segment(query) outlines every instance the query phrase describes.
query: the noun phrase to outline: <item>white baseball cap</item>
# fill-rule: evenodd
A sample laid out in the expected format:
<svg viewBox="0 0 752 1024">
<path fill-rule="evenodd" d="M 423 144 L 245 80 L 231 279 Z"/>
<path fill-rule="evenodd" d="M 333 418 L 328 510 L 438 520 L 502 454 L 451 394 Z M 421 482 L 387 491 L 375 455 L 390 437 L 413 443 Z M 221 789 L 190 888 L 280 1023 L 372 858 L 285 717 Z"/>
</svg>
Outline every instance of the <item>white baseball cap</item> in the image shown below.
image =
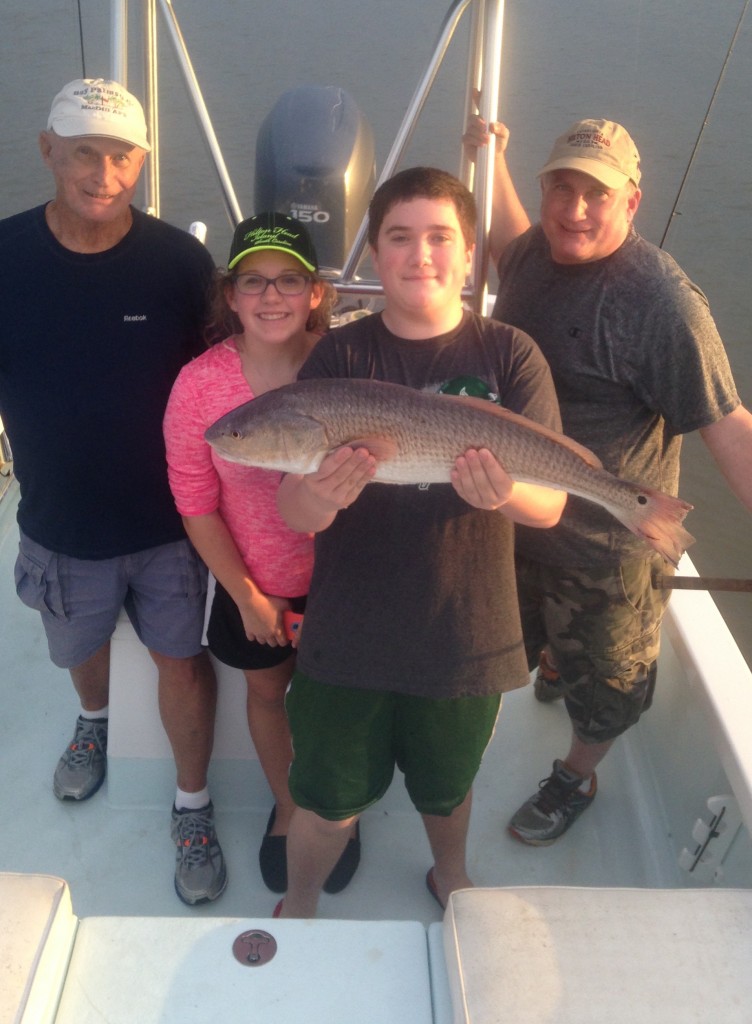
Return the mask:
<svg viewBox="0 0 752 1024">
<path fill-rule="evenodd" d="M 136 98 L 117 82 L 101 79 L 78 79 L 68 83 L 54 98 L 48 121 L 48 129 L 63 137 L 100 136 L 119 140 L 149 152 L 151 147 L 147 140 L 147 127 L 142 106 Z"/>
</svg>

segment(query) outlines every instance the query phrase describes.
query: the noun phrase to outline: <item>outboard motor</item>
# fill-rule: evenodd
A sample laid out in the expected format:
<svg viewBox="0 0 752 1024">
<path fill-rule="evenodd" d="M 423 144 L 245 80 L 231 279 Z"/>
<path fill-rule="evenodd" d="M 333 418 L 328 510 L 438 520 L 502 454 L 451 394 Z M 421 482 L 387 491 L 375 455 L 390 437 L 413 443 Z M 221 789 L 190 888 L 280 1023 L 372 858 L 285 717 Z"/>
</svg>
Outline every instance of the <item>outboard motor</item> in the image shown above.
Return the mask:
<svg viewBox="0 0 752 1024">
<path fill-rule="evenodd" d="M 363 218 L 375 186 L 375 150 L 371 128 L 348 93 L 337 87 L 305 86 L 286 91 L 278 100 L 261 125 L 257 138 L 254 198 L 254 211 L 273 210 L 286 213 L 305 224 L 314 242 L 322 271 L 341 269 Z"/>
</svg>

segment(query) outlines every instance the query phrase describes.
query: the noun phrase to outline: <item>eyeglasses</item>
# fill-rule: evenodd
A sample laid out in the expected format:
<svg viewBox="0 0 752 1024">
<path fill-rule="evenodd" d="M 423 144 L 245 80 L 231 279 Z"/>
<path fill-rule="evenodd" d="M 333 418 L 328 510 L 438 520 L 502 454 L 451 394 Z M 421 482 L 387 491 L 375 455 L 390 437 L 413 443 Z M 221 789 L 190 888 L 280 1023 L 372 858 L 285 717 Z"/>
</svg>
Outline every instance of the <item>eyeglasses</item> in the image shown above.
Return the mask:
<svg viewBox="0 0 752 1024">
<path fill-rule="evenodd" d="M 279 294 L 283 296 L 296 296 L 302 294 L 312 280 L 311 276 L 300 273 L 291 272 L 281 274 L 274 278 L 268 278 L 262 275 L 253 273 L 242 273 L 233 277 L 233 281 L 239 292 L 246 295 L 260 296 L 264 294 L 269 286 L 273 285 Z"/>
</svg>

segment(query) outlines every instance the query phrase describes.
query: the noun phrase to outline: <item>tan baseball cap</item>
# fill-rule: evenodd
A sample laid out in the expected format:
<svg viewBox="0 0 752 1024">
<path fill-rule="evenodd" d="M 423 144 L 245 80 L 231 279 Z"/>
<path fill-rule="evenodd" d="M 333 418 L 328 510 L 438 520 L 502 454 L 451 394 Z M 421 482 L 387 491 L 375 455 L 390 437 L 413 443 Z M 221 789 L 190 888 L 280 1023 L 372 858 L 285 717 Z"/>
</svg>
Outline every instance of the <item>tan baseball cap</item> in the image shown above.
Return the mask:
<svg viewBox="0 0 752 1024">
<path fill-rule="evenodd" d="M 98 136 L 120 140 L 149 152 L 151 148 L 147 139 L 147 127 L 142 106 L 136 98 L 116 81 L 101 79 L 78 79 L 68 83 L 54 98 L 48 121 L 48 129 L 63 137 Z"/>
<path fill-rule="evenodd" d="M 585 119 L 573 123 L 555 142 L 546 164 L 538 174 L 539 177 L 553 170 L 568 169 L 580 171 L 591 176 L 609 188 L 620 188 L 630 180 L 638 186 L 641 174 L 639 153 L 627 130 L 617 123 L 600 119 Z"/>
</svg>

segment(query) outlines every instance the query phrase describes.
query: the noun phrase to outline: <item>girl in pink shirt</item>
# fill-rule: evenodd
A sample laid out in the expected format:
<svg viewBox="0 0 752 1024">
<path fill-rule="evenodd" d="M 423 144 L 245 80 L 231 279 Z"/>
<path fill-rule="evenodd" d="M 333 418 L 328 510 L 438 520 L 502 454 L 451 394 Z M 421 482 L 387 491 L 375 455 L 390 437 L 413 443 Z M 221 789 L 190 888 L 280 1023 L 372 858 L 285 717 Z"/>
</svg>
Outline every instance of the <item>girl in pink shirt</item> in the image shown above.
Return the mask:
<svg viewBox="0 0 752 1024">
<path fill-rule="evenodd" d="M 285 836 L 293 807 L 286 781 L 292 754 L 283 698 L 294 666 L 294 651 L 285 633 L 283 611 L 303 611 L 313 564 L 313 536 L 294 532 L 280 519 L 275 500 L 281 474 L 223 461 L 204 440 L 204 431 L 223 414 L 271 389 L 293 382 L 302 363 L 328 324 L 335 290 L 319 278 L 316 253 L 304 226 L 280 213 L 265 213 L 242 222 L 235 231 L 226 274 L 218 279 L 215 309 L 216 323 L 234 323 L 236 331 L 182 369 L 171 392 L 164 423 L 170 485 L 190 539 L 218 582 L 207 631 L 210 650 L 220 661 L 244 671 L 248 687 L 247 710 L 251 736 L 275 801 L 259 857 L 264 882 L 276 893 L 286 890 Z"/>
</svg>

